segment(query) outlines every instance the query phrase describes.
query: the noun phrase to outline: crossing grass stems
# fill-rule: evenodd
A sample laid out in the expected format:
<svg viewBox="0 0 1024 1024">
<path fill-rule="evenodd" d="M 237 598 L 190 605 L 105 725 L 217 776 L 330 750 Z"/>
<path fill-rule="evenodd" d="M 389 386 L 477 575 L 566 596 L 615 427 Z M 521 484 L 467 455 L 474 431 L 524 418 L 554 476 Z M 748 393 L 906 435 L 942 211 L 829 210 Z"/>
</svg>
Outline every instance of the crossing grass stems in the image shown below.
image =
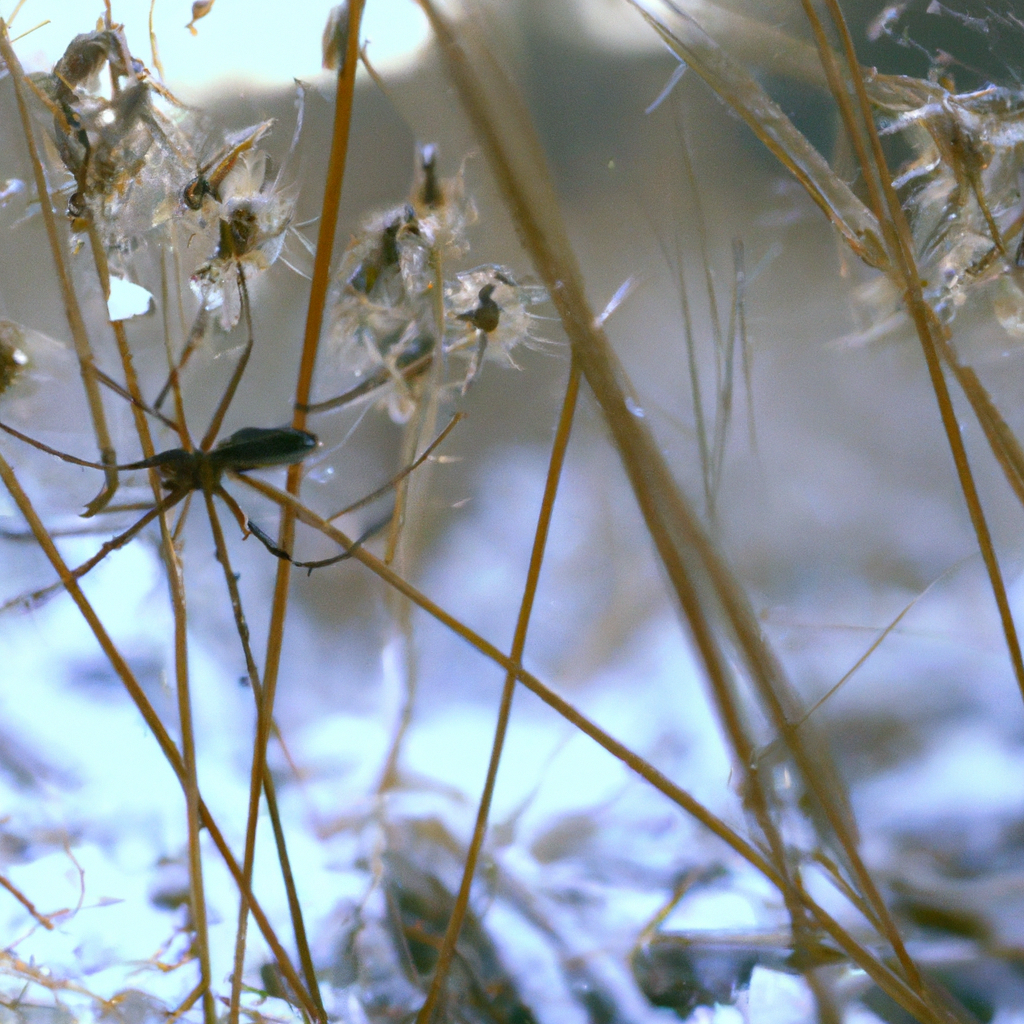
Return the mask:
<svg viewBox="0 0 1024 1024">
<path fill-rule="evenodd" d="M 241 431 L 217 445 L 221 425 L 255 342 L 241 248 L 221 231 L 221 248 L 236 277 L 247 341 L 212 421 L 197 448 L 188 436 L 177 374 L 168 377 L 182 448 L 157 454 L 148 422 L 153 413 L 135 372 L 128 328 L 119 320 L 111 325 L 143 459 L 120 464 L 114 456 L 88 330 L 70 273 L 63 227 L 55 213 L 29 107 L 34 87 L 19 64 L 6 23 L 0 23 L 0 51 L 16 98 L 45 228 L 79 365 L 100 462 L 78 461 L 104 472 L 104 488 L 86 511 L 93 516 L 111 501 L 122 473 L 148 469 L 154 507 L 82 567 L 68 567 L 9 461 L 0 454 L 0 476 L 35 538 L 149 727 L 182 786 L 188 829 L 191 918 L 199 980 L 169 1020 L 200 1004 L 206 1024 L 216 1021 L 218 990 L 211 973 L 200 833 L 205 829 L 239 888 L 239 908 L 228 1009 L 231 1024 L 240 1018 L 249 917 L 272 950 L 290 997 L 311 1020 L 327 1020 L 267 759 L 288 613 L 297 523 L 318 531 L 394 589 L 398 624 L 408 639 L 411 607 L 419 607 L 505 671 L 487 772 L 452 908 L 416 1021 L 427 1024 L 445 1015 L 446 988 L 478 871 L 517 683 L 525 687 L 716 836 L 777 888 L 790 920 L 790 963 L 807 978 L 822 1021 L 838 1021 L 842 1012 L 828 982 L 832 964 L 852 962 L 921 1024 L 969 1020 L 916 964 L 859 848 L 857 828 L 840 775 L 759 626 L 749 598 L 717 548 L 703 519 L 679 487 L 644 421 L 635 415 L 628 380 L 590 303 L 529 115 L 474 10 L 455 13 L 421 0 L 445 68 L 535 271 L 547 289 L 571 345 L 571 358 L 511 648 L 502 652 L 407 581 L 394 534 L 382 559 L 302 503 L 303 457 L 315 442 L 308 423 L 336 251 L 335 236 L 344 181 L 363 4 L 354 0 L 333 15 L 324 42 L 337 72 L 333 130 L 290 427 L 273 432 Z M 751 818 L 744 835 L 522 667 L 529 625 L 580 390 L 585 385 L 596 400 L 703 668 L 711 697 L 732 753 L 736 780 Z M 803 1 L 823 70 L 858 158 L 870 201 L 861 203 L 744 70 L 678 5 L 667 0 L 658 8 L 634 4 L 659 36 L 727 101 L 810 193 L 856 256 L 889 275 L 904 298 L 918 332 L 965 498 L 1003 624 L 1010 660 L 1024 693 L 1024 666 L 996 555 L 954 415 L 945 370 L 962 385 L 1010 482 L 1024 478 L 1018 443 L 977 380 L 952 352 L 947 331 L 921 289 L 914 244 L 878 139 L 868 82 L 836 0 Z M 190 689 L 187 599 L 171 509 L 195 492 L 203 495 L 257 708 L 242 856 L 231 850 L 199 791 Z M 158 523 L 174 623 L 174 671 L 181 741 L 174 741 L 78 582 L 83 573 L 154 520 Z M 262 670 L 254 654 L 214 497 L 226 502 L 244 533 L 249 519 L 221 483 L 225 477 L 271 499 L 281 510 L 277 537 L 256 533 L 278 559 Z M 752 697 L 771 724 L 779 747 L 816 811 L 807 818 L 818 843 L 816 863 L 873 930 L 870 942 L 841 924 L 807 890 L 808 859 L 790 842 L 770 772 L 761 770 L 747 706 Z M 252 882 L 259 812 L 266 800 L 291 913 L 298 965 L 263 912 Z M 116 93 L 119 76 L 143 84 L 108 8 L 99 58 L 82 51 L 64 66 L 62 114 L 68 134 L 85 132 L 69 99 L 96 64 L 109 66 Z M 109 297 L 110 272 L 96 222 L 96 184 L 82 167 L 74 213 L 88 239 L 96 275 Z M 218 191 L 229 170 L 221 158 L 203 165 L 182 199 L 193 210 Z M 456 315 L 484 333 L 495 328 L 494 283 L 478 291 L 479 308 Z M 707 507 L 721 470 L 723 440 L 702 441 Z M 288 465 L 284 490 L 247 473 L 271 465 Z M 409 453 L 424 460 L 427 417 L 417 418 Z M 45 928 L 48 924 L 26 895 L 0 880 Z M 235 147 L 235 159 L 258 140 L 259 130 Z M 381 787 L 395 784 L 390 770 Z"/>
</svg>

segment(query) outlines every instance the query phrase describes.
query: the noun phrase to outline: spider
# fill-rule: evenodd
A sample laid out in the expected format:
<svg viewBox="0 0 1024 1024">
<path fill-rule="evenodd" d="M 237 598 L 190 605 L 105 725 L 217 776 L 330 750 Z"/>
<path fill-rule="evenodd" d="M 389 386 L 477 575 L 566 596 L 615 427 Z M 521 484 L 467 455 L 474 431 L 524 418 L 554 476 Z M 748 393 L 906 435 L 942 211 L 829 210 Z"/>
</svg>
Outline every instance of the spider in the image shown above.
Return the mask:
<svg viewBox="0 0 1024 1024">
<path fill-rule="evenodd" d="M 86 574 L 112 552 L 124 546 L 160 515 L 170 510 L 196 492 L 203 493 L 217 548 L 218 559 L 222 562 L 234 604 L 236 599 L 236 578 L 231 569 L 213 497 L 219 497 L 232 513 L 245 537 L 253 534 L 271 553 L 309 571 L 347 559 L 391 518 L 372 526 L 339 555 L 317 561 L 298 561 L 274 544 L 267 534 L 252 522 L 222 483 L 224 476 L 246 483 L 245 473 L 257 469 L 296 464 L 304 460 L 319 444 L 317 437 L 310 432 L 289 427 L 245 427 L 214 443 L 254 347 L 248 292 L 242 274 L 238 274 L 243 313 L 248 329 L 247 341 L 200 445 L 193 448 L 186 429 L 180 426 L 185 446 L 173 448 L 134 462 L 118 465 L 118 471 L 156 469 L 167 494 L 132 525 L 102 545 L 95 555 L 71 571 L 75 580 Z M 419 458 L 378 489 L 330 516 L 331 521 L 376 501 L 429 458 L 461 417 L 455 417 Z M 19 440 L 71 464 L 88 468 L 105 469 L 104 465 L 61 452 L 0 421 L 0 430 Z M 62 588 L 60 582 L 10 600 L 0 609 L 35 604 Z M 142 406 L 147 413 L 158 415 L 150 407 Z M 240 605 L 236 605 L 236 615 L 240 616 Z"/>
</svg>

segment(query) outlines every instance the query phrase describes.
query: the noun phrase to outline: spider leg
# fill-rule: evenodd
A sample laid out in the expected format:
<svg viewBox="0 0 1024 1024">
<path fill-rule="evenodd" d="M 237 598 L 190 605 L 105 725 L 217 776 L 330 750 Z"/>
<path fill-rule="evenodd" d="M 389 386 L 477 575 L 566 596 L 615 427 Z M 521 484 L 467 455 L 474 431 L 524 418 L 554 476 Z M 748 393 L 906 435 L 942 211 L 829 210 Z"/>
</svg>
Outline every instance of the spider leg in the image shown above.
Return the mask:
<svg viewBox="0 0 1024 1024">
<path fill-rule="evenodd" d="M 257 538 L 271 554 L 280 559 L 295 564 L 294 561 L 289 553 L 276 545 L 270 536 L 252 521 L 248 520 L 246 526 L 247 532 Z"/>
<path fill-rule="evenodd" d="M 247 524 L 249 532 L 258 539 L 271 554 L 297 567 L 306 568 L 309 575 L 315 569 L 329 566 L 348 559 L 360 549 L 365 542 L 385 528 L 391 522 L 391 514 L 386 518 L 373 525 L 358 538 L 354 540 L 349 548 L 340 554 L 326 559 L 310 561 L 303 561 L 295 560 L 288 552 L 277 546 L 269 535 L 253 522 L 249 520 Z"/>
<path fill-rule="evenodd" d="M 228 589 L 237 631 L 242 645 L 249 679 L 255 693 L 259 693 L 261 685 L 260 675 L 251 648 L 249 631 L 242 606 L 237 580 L 230 562 L 222 528 L 213 498 L 215 493 L 224 498 L 227 494 L 219 487 L 215 489 L 204 489 L 203 494 L 214 539 L 217 560 L 221 563 Z"/>
<path fill-rule="evenodd" d="M 252 533 L 271 554 L 296 566 L 310 571 L 338 563 L 351 557 L 366 541 L 379 532 L 391 521 L 393 512 L 380 522 L 373 525 L 357 539 L 342 553 L 327 559 L 312 561 L 298 561 L 288 552 L 277 545 L 270 536 L 251 520 L 247 518 L 243 532 Z M 330 517 L 330 521 L 373 502 L 393 488 L 403 479 L 425 462 L 466 414 L 460 412 L 455 415 L 447 425 L 415 461 L 405 468 L 390 481 L 370 494 Z M 232 477 L 266 493 L 242 473 L 229 471 Z"/>
<path fill-rule="evenodd" d="M 332 522 L 344 515 L 370 504 L 397 486 L 398 483 L 413 472 L 429 458 L 433 452 L 447 437 L 460 420 L 464 418 L 466 414 L 461 412 L 455 414 L 447 425 L 440 433 L 414 461 L 403 469 L 385 484 L 356 502 L 328 517 L 328 521 Z"/>
<path fill-rule="evenodd" d="M 181 373 L 205 337 L 210 312 L 202 305 L 176 364 L 172 366 L 167 379 L 158 394 L 153 404 L 154 409 L 159 410 L 169 394 L 179 381 Z"/>
<path fill-rule="evenodd" d="M 186 492 L 179 491 L 169 495 L 158 504 L 152 507 L 133 525 L 101 546 L 93 556 L 72 570 L 70 574 L 73 579 L 79 579 L 90 571 L 111 553 L 126 544 L 159 515 L 173 507 L 185 497 Z M 44 588 L 12 598 L 0 606 L 0 614 L 15 607 L 27 608 L 36 606 L 65 587 L 64 582 L 59 581 Z"/>
<path fill-rule="evenodd" d="M 0 423 L 0 429 L 21 441 L 49 454 L 53 455 L 66 462 L 76 465 L 102 470 L 108 469 L 104 464 L 75 457 L 57 450 L 40 442 L 5 424 Z"/>
<path fill-rule="evenodd" d="M 120 503 L 108 505 L 103 511 L 103 514 L 125 512 L 149 512 L 153 507 L 152 502 L 140 501 L 141 502 Z M 51 530 L 51 536 L 57 536 L 58 534 Z"/>
<path fill-rule="evenodd" d="M 388 384 L 394 379 L 394 375 L 385 367 L 381 367 L 366 379 L 335 398 L 304 405 L 296 405 L 295 409 L 300 412 L 311 413 L 321 413 L 343 407 Z M 398 371 L 400 378 L 405 381 L 411 380 L 424 371 L 430 364 L 434 354 L 428 353 Z"/>
<path fill-rule="evenodd" d="M 96 368 L 96 374 L 99 381 L 110 390 L 147 414 L 157 419 L 166 426 L 177 431 L 177 424 L 156 409 L 151 407 L 131 394 L 126 388 L 111 377 L 103 370 Z"/>
<path fill-rule="evenodd" d="M 66 452 L 60 452 L 46 444 L 9 426 L 5 423 L 0 423 L 0 430 L 32 446 L 49 455 L 55 456 L 64 462 L 69 462 L 74 466 L 83 466 L 87 469 L 99 469 L 105 472 L 109 470 L 150 469 L 161 464 L 151 459 L 144 459 L 140 462 L 131 462 L 122 466 L 114 463 L 91 462 L 87 459 L 81 459 Z"/>
<path fill-rule="evenodd" d="M 361 398 L 386 385 L 391 379 L 390 375 L 385 367 L 378 367 L 373 373 L 341 395 L 331 399 L 309 404 L 294 406 L 297 411 L 307 413 L 320 413 L 343 407 Z"/>
<path fill-rule="evenodd" d="M 247 517 L 240 507 L 235 499 L 222 486 L 218 485 L 214 488 L 213 492 L 223 500 L 234 516 L 239 525 L 243 535 L 243 540 L 249 533 Z"/>
<path fill-rule="evenodd" d="M 190 506 L 192 493 L 191 491 L 186 494 L 185 502 L 178 519 L 172 531 L 172 542 L 177 546 Z"/>
<path fill-rule="evenodd" d="M 160 260 L 161 306 L 164 348 L 170 373 L 167 383 L 174 401 L 175 428 L 179 436 L 182 446 L 190 452 L 194 447 L 188 429 L 177 368 L 172 353 L 170 306 L 170 289 L 168 278 L 166 251 L 161 249 Z M 197 329 L 197 325 L 201 324 L 204 333 L 207 313 L 205 299 L 201 303 L 190 337 Z M 180 278 L 177 282 L 179 313 L 184 323 L 184 311 L 181 300 Z M 177 245 L 172 228 L 172 247 L 175 253 L 175 262 L 177 267 Z"/>
<path fill-rule="evenodd" d="M 159 467 L 161 463 L 161 455 L 128 464 L 109 464 L 81 459 L 53 448 L 29 436 L 6 424 L 0 422 L 0 430 L 31 446 L 71 464 L 103 471 L 113 470 L 122 471 Z"/>
</svg>

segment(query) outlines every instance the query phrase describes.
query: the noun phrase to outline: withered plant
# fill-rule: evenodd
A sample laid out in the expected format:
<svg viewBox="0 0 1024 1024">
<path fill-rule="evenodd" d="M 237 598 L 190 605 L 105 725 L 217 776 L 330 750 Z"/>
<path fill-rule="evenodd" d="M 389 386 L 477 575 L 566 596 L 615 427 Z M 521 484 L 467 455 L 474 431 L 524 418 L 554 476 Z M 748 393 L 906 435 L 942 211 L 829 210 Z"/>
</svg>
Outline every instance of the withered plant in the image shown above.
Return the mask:
<svg viewBox="0 0 1024 1024">
<path fill-rule="evenodd" d="M 862 996 L 880 1014 L 903 1011 L 924 1024 L 973 1020 L 953 985 L 908 942 L 908 914 L 863 843 L 843 768 L 817 712 L 897 628 L 912 604 L 885 627 L 847 675 L 809 700 L 764 627 L 754 588 L 732 564 L 727 542 L 729 456 L 743 379 L 751 450 L 757 451 L 750 256 L 741 237 L 733 241 L 726 289 L 715 272 L 715 219 L 703 212 L 698 146 L 677 112 L 678 188 L 696 197 L 695 229 L 659 246 L 676 281 L 686 371 L 671 383 L 694 424 L 686 486 L 651 426 L 654 413 L 605 333 L 620 303 L 645 304 L 644 275 L 615 267 L 623 286 L 602 313 L 582 272 L 546 157 L 494 26 L 480 9 L 423 1 L 437 59 L 478 151 L 467 161 L 418 144 L 412 188 L 356 216 L 348 241 L 338 238 L 358 68 L 400 108 L 404 101 L 361 49 L 362 0 L 325 12 L 324 65 L 335 72 L 331 140 L 315 233 L 297 215 L 312 158 L 302 121 L 310 87 L 299 85 L 293 144 L 273 161 L 266 145 L 281 129 L 265 115 L 241 130 L 220 133 L 178 100 L 132 51 L 110 4 L 95 29 L 76 36 L 50 74 L 25 74 L 8 21 L 0 23 L 8 144 L 24 148 L 24 223 L 44 225 L 46 251 L 25 256 L 54 271 L 69 346 L 43 337 L 40 325 L 0 320 L 0 474 L 12 502 L 9 547 L 35 543 L 58 580 L 8 588 L 4 615 L 71 600 L 182 787 L 187 883 L 159 897 L 179 915 L 176 935 L 143 966 L 178 986 L 100 991 L 7 951 L 0 960 L 6 1006 L 26 1014 L 45 990 L 76 1015 L 127 1016 L 135 999 L 153 1016 L 240 1019 L 522 1021 L 555 1019 L 541 996 L 547 983 L 582 1020 L 617 1021 L 741 1000 L 755 972 L 801 979 L 809 1019 L 838 1023 Z M 1024 503 L 1024 453 L 1004 414 L 955 343 L 963 308 L 987 303 L 1010 335 L 1024 335 L 1024 206 L 1020 194 L 1024 100 L 995 86 L 964 94 L 939 74 L 924 80 L 865 70 L 837 0 L 802 0 L 809 42 L 710 3 L 627 0 L 659 40 L 737 114 L 823 211 L 850 258 L 868 268 L 872 326 L 913 324 L 1022 698 L 1024 665 L 1004 576 L 949 385 L 961 391 L 1015 497 Z M 647 545 L 706 692 L 736 800 L 721 813 L 653 750 L 623 740 L 526 666 L 530 621 L 556 604 L 537 600 L 581 394 L 592 398 L 638 510 L 629 552 Z M 673 813 L 700 826 L 682 849 L 627 849 L 622 861 L 669 863 L 644 886 L 644 911 L 626 943 L 581 942 L 565 911 L 588 881 L 615 873 L 592 855 L 548 902 L 540 840 L 515 852 L 517 822 L 549 782 L 543 771 L 520 807 L 494 827 L 491 818 L 518 688 L 538 696 L 567 731 L 597 743 Z M 546 465 L 509 644 L 496 643 L 474 624 L 474 570 L 449 583 L 428 571 L 458 497 L 445 493 L 448 450 L 480 420 L 479 405 L 462 425 L 464 407 L 495 377 L 527 363 L 533 348 L 563 372 L 558 412 L 546 427 Z M 283 804 L 305 800 L 312 770 L 292 754 L 277 695 L 283 675 L 317 674 L 287 647 L 291 605 L 346 561 L 382 580 L 384 662 L 398 693 L 385 744 L 355 803 L 344 789 L 310 830 Z M 461 778 L 457 795 L 406 765 L 423 691 L 421 658 L 436 623 L 503 675 L 482 786 Z M 247 734 L 247 799 L 233 806 L 212 792 L 195 723 L 198 607 L 229 608 L 231 663 L 240 662 L 255 704 Z M 90 579 L 155 534 L 170 635 L 166 708 L 119 641 L 106 598 L 90 596 Z M 817 151 L 730 48 L 758 37 L 771 43 L 773 70 L 827 87 L 857 183 Z M 775 925 L 744 934 L 671 928 L 672 915 L 689 897 L 718 885 L 758 893 Z M 336 512 L 326 480 L 343 469 L 362 428 L 387 418 L 402 428 L 396 460 L 374 472 L 379 486 Z M 301 871 L 311 832 L 363 886 L 332 904 Z M 266 289 L 285 274 L 306 305 L 303 340 L 272 337 Z M 480 179 L 501 200 L 524 265 L 488 235 L 470 183 Z M 513 918 L 543 940 L 559 983 L 531 980 L 515 956 Z M 83 908 L 42 911 L 48 896 L 0 879 L 38 931 L 65 928 Z M 103 477 L 82 516 L 104 539 L 83 558 L 73 506 L 85 470 Z M 207 891 L 225 867 L 238 905 L 228 951 Z M 219 569 L 205 588 L 202 526 L 185 526 L 189 505 L 202 498 Z M 250 364 L 288 366 L 296 385 L 278 408 L 280 371 L 254 400 Z M 265 805 L 283 900 L 258 868 Z M 912 158 L 892 171 L 883 138 L 906 137 Z M 972 932 L 972 953 L 1004 962 L 1015 954 Z M 228 12 L 194 4 L 192 32 Z M 607 615 L 640 627 L 639 598 Z M 704 318 L 686 280 L 696 264 L 703 277 Z M 429 593 L 455 593 L 460 615 Z M 254 474 L 287 466 L 277 485 Z M 583 814 L 601 832 L 601 807 Z"/>
</svg>

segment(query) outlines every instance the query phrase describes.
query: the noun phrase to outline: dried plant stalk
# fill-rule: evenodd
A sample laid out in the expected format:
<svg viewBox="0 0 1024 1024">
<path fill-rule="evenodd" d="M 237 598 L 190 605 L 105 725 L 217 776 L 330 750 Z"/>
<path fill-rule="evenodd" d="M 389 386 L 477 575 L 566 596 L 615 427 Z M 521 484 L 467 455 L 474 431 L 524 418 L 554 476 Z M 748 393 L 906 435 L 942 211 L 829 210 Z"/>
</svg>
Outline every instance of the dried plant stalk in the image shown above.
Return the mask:
<svg viewBox="0 0 1024 1024">
<path fill-rule="evenodd" d="M 353 0 L 349 6 L 345 58 L 338 70 L 334 125 L 323 204 L 320 217 L 316 254 L 297 384 L 292 427 L 304 429 L 322 326 L 347 153 L 363 0 Z M 291 566 L 282 560 L 278 567 L 272 606 L 262 685 L 259 696 L 256 737 L 253 752 L 243 871 L 248 881 L 252 875 L 259 804 L 266 763 L 287 610 Z M 230 1009 L 230 1024 L 238 1024 L 247 912 L 244 899 L 240 911 Z M 285 507 L 279 531 L 278 546 L 290 552 L 294 539 L 294 518 Z M 288 471 L 287 487 L 289 494 L 298 494 L 302 476 L 301 466 L 293 466 Z M 316 1019 L 326 1020 L 310 960 L 306 966 L 317 1005 Z"/>
<path fill-rule="evenodd" d="M 117 489 L 117 470 L 113 467 L 117 459 L 110 439 L 89 336 L 65 258 L 64 251 L 43 170 L 35 142 L 30 116 L 24 94 L 25 74 L 11 44 L 7 24 L 0 18 L 0 54 L 11 76 L 51 253 L 54 261 L 69 327 L 76 350 L 94 432 L 102 461 L 107 464 L 105 489 L 87 506 L 86 515 L 94 515 L 109 503 Z"/>
<path fill-rule="evenodd" d="M 182 756 L 137 680 L 58 551 L 43 523 L 6 459 L 0 456 L 0 477 L 27 523 L 35 538 L 85 619 L 112 667 L 140 712 L 184 790 L 188 784 L 188 777 Z M 200 796 L 198 802 L 199 817 L 244 896 L 261 932 L 274 954 L 279 968 L 310 1015 L 314 1017 L 316 1009 L 267 917 L 252 892 L 220 829 Z"/>
</svg>

